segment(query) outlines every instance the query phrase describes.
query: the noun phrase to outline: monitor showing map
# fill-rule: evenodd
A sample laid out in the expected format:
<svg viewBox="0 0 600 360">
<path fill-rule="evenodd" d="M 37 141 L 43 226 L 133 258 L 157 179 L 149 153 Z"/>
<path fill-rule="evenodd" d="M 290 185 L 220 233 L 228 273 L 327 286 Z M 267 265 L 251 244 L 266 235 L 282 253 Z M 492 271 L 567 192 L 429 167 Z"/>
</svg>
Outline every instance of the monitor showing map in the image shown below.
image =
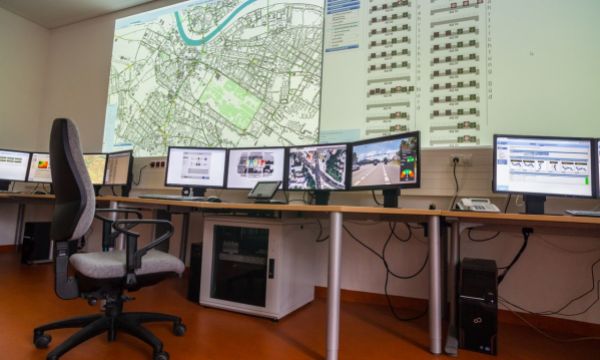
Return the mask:
<svg viewBox="0 0 600 360">
<path fill-rule="evenodd" d="M 27 178 L 27 181 L 31 182 L 52 183 L 51 174 L 50 159 L 48 153 L 33 153 L 31 159 L 29 171 Z"/>
<path fill-rule="evenodd" d="M 272 181 L 283 181 L 285 153 L 285 148 L 250 148 L 246 149 L 230 149 L 228 152 L 228 162 L 227 189 L 253 189 L 257 182 Z M 278 187 L 281 189 L 282 185 Z"/>
<path fill-rule="evenodd" d="M 10 150 L 0 150 L 0 181 L 25 181 L 30 158 L 31 154 L 27 152 L 14 151 Z"/>
<path fill-rule="evenodd" d="M 135 156 L 165 156 L 169 146 L 228 147 L 279 146 L 283 143 L 298 145 L 315 143 L 319 133 L 321 78 L 323 43 L 324 2 L 319 0 L 196 0 L 183 2 L 116 20 L 115 24 L 103 144 L 103 152 L 133 149 Z"/>
<path fill-rule="evenodd" d="M 165 180 L 165 186 L 188 187 L 219 188 L 223 188 L 225 181 L 226 159 L 227 149 L 207 148 L 177 147 L 169 147 Z"/>
<path fill-rule="evenodd" d="M 106 162 L 107 156 L 106 154 L 96 153 L 98 154 L 85 154 L 83 155 L 86 166 L 92 182 L 95 185 L 103 185 L 106 166 Z"/>
<path fill-rule="evenodd" d="M 289 149 L 289 153 L 287 173 L 288 179 L 287 190 L 346 190 L 346 168 L 347 144 L 332 144 L 330 145 L 318 145 L 302 147 L 293 147 Z"/>
</svg>

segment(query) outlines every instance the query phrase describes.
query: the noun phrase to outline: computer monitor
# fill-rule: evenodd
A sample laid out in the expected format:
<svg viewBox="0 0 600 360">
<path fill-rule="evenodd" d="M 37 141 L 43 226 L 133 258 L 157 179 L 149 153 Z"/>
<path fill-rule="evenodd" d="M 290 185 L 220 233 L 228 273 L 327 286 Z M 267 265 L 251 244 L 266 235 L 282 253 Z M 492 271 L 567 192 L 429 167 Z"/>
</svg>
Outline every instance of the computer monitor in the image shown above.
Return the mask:
<svg viewBox="0 0 600 360">
<path fill-rule="evenodd" d="M 253 189 L 258 182 L 271 181 L 284 181 L 284 176 L 285 148 L 241 148 L 236 149 L 228 149 L 227 189 Z M 278 189 L 282 189 L 282 184 Z"/>
<path fill-rule="evenodd" d="M 106 163 L 107 155 L 100 153 L 89 153 L 87 154 L 83 154 L 85 164 L 91 179 L 93 185 L 97 187 L 103 185 L 104 181 L 104 177 L 106 169 Z"/>
<path fill-rule="evenodd" d="M 523 194 L 526 205 L 526 213 L 533 214 L 543 214 L 546 196 L 591 197 L 595 195 L 595 179 L 596 159 L 592 156 L 595 152 L 595 145 L 593 139 L 581 138 L 545 137 L 509 135 L 494 135 L 494 147 L 493 160 L 494 164 L 493 183 L 493 192 L 498 193 L 510 193 Z"/>
<path fill-rule="evenodd" d="M 346 190 L 347 181 L 346 174 L 347 156 L 347 144 L 325 144 L 323 145 L 314 145 L 288 148 L 287 181 L 287 190 L 314 190 L 317 198 L 315 202 L 319 205 L 323 205 L 327 204 L 330 191 Z"/>
<path fill-rule="evenodd" d="M 227 150 L 222 148 L 205 148 L 183 147 L 169 147 L 168 152 L 166 173 L 165 180 L 165 186 L 192 188 L 195 196 L 202 196 L 206 188 L 223 188 L 225 184 L 226 162 L 226 158 Z"/>
<path fill-rule="evenodd" d="M 8 190 L 11 181 L 25 181 L 26 179 L 31 153 L 27 152 L 8 150 L 0 150 L 0 190 Z"/>
<path fill-rule="evenodd" d="M 132 150 L 107 154 L 107 160 L 106 170 L 104 178 L 104 185 L 115 186 L 128 186 L 131 180 L 132 154 Z"/>
<path fill-rule="evenodd" d="M 351 190 L 383 190 L 385 207 L 398 207 L 398 197 L 402 188 L 420 188 L 420 132 L 416 131 L 361 141 L 353 143 L 350 150 L 352 154 L 351 162 L 352 166 L 349 185 Z"/>
<path fill-rule="evenodd" d="M 600 139 L 596 139 L 595 146 L 596 152 L 595 156 L 597 169 L 596 167 L 596 197 L 600 199 Z"/>
<path fill-rule="evenodd" d="M 27 180 L 29 182 L 48 183 L 52 183 L 51 174 L 51 169 L 50 162 L 49 153 L 32 153 L 31 158 Z"/>
</svg>

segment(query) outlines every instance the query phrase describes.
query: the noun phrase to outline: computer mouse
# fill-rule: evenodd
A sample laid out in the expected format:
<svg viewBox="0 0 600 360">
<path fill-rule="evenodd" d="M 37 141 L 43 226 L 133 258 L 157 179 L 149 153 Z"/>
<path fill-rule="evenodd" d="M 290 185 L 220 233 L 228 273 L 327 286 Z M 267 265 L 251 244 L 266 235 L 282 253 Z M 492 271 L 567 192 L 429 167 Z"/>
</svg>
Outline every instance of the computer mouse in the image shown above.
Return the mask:
<svg viewBox="0 0 600 360">
<path fill-rule="evenodd" d="M 209 196 L 206 200 L 207 202 L 220 203 L 223 201 L 218 197 L 216 196 Z"/>
<path fill-rule="evenodd" d="M 47 195 L 47 193 L 43 191 L 36 191 L 32 194 L 39 195 Z"/>
</svg>

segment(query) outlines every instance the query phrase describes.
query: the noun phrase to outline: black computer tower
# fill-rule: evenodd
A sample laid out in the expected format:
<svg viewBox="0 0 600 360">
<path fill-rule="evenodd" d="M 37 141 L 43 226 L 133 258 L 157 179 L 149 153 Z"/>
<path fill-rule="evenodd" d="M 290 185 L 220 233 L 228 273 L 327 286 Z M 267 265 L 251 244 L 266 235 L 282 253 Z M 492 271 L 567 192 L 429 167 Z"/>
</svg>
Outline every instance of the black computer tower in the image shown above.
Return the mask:
<svg viewBox="0 0 600 360">
<path fill-rule="evenodd" d="M 497 293 L 498 285 L 497 266 L 495 260 L 488 260 L 466 258 L 462 260 L 459 282 L 459 348 L 497 356 L 497 338 L 498 320 Z"/>
<path fill-rule="evenodd" d="M 203 245 L 202 241 L 197 243 L 191 243 L 190 266 L 190 271 L 188 287 L 188 300 L 198 303 L 200 302 L 200 288 L 201 278 L 202 256 L 202 249 Z"/>
<path fill-rule="evenodd" d="M 50 222 L 25 222 L 22 246 L 21 263 L 33 264 L 51 261 L 50 256 L 51 243 L 50 238 Z"/>
</svg>

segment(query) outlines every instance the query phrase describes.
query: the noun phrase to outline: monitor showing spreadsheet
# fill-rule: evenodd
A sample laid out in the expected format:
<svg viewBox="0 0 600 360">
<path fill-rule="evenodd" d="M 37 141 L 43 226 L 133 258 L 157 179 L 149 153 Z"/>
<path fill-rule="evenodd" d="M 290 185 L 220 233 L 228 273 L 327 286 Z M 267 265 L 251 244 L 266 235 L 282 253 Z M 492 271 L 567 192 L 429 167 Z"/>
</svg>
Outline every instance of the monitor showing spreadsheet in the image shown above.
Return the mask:
<svg viewBox="0 0 600 360">
<path fill-rule="evenodd" d="M 107 161 L 104 184 L 113 186 L 116 185 L 124 186 L 127 185 L 130 176 L 131 170 L 132 155 L 132 151 L 123 151 L 125 152 L 120 152 L 108 154 Z"/>
</svg>

